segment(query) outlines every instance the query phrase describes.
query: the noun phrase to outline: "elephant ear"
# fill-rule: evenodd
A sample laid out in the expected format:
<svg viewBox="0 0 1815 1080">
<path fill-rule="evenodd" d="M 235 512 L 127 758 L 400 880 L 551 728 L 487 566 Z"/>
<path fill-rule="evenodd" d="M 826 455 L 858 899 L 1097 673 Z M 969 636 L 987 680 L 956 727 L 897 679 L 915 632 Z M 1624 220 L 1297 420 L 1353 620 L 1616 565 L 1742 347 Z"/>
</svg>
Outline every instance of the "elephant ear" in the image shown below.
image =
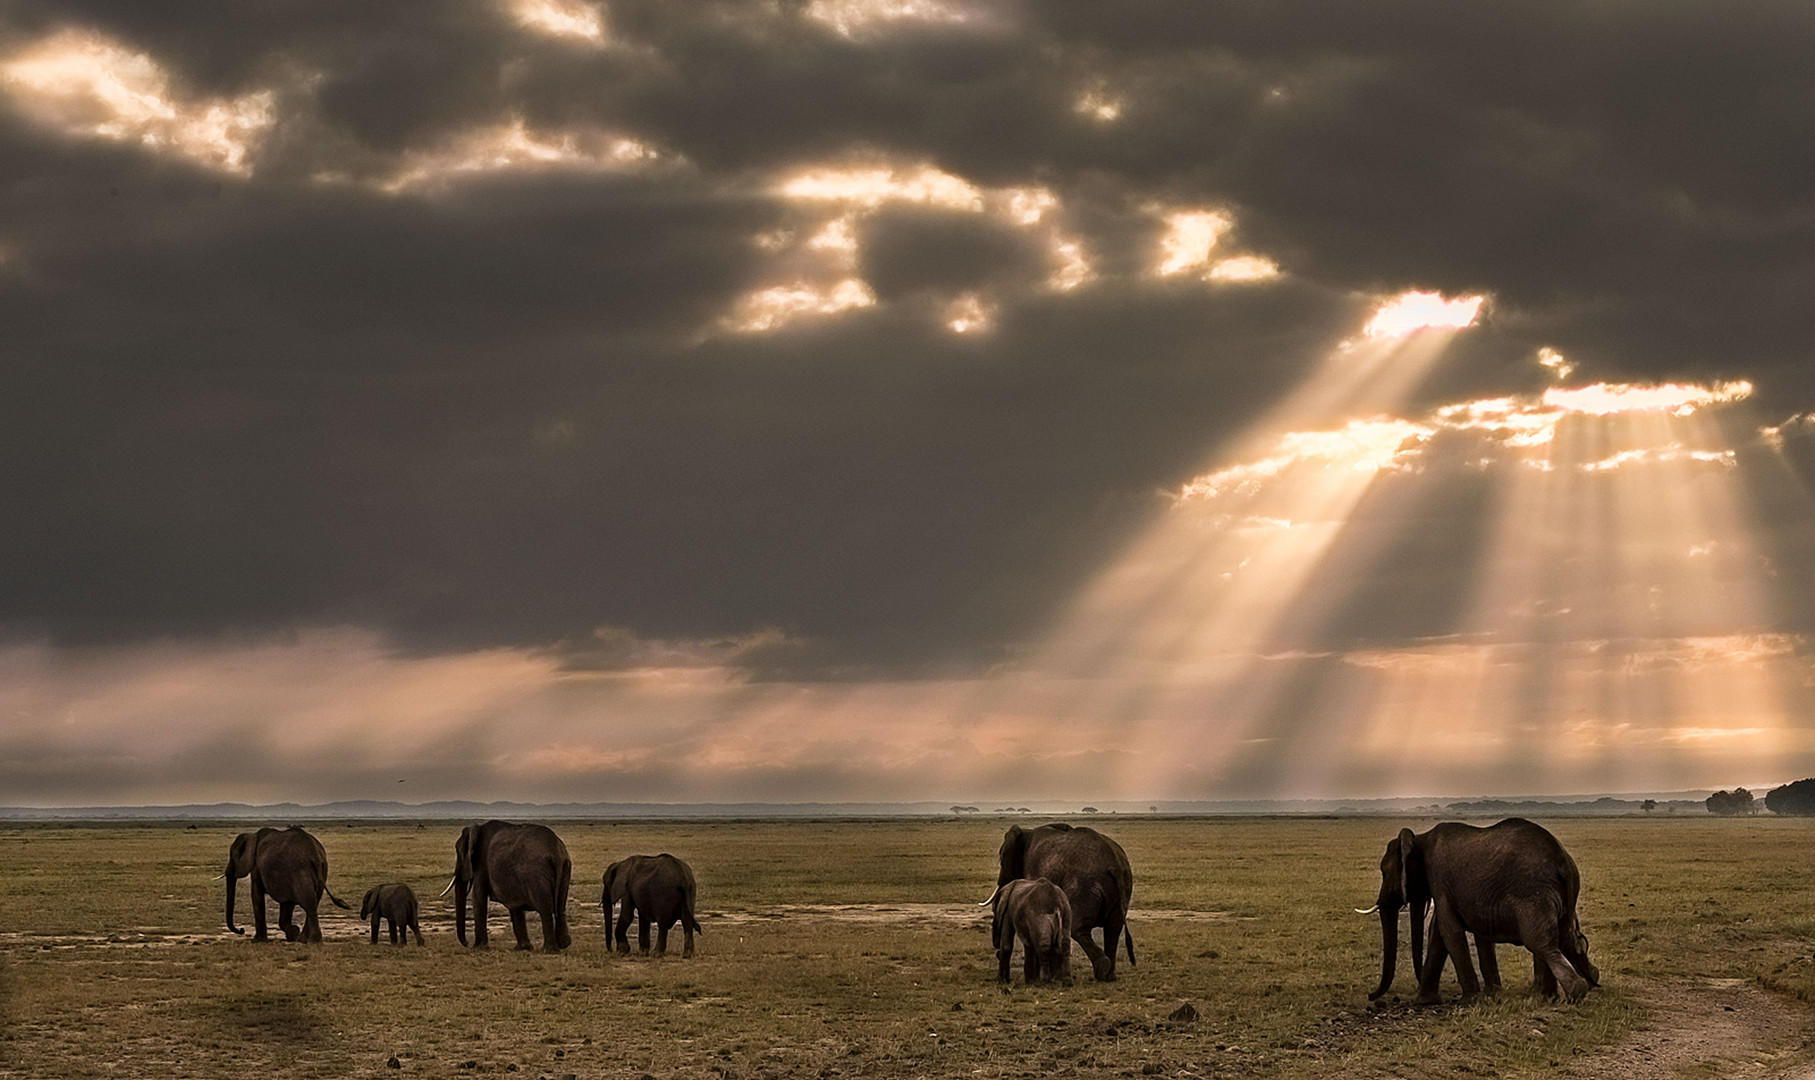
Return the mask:
<svg viewBox="0 0 1815 1080">
<path fill-rule="evenodd" d="M 1416 835 L 1407 827 L 1399 834 L 1397 845 L 1401 870 L 1400 890 L 1408 904 L 1420 906 L 1428 899 L 1430 891 L 1424 856 L 1418 845 Z"/>
<path fill-rule="evenodd" d="M 999 872 L 998 887 L 1023 876 L 1023 870 L 1028 839 L 1028 832 L 1019 825 L 1011 825 L 1006 831 L 1004 840 L 999 852 Z"/>
<path fill-rule="evenodd" d="M 249 831 L 238 835 L 230 847 L 229 864 L 231 876 L 244 877 L 251 875 L 257 843 L 257 834 Z"/>
<path fill-rule="evenodd" d="M 455 869 L 455 877 L 462 880 L 472 880 L 475 876 L 475 867 L 478 862 L 478 830 L 476 826 L 467 826 L 462 832 L 455 845 L 456 864 Z"/>
</svg>

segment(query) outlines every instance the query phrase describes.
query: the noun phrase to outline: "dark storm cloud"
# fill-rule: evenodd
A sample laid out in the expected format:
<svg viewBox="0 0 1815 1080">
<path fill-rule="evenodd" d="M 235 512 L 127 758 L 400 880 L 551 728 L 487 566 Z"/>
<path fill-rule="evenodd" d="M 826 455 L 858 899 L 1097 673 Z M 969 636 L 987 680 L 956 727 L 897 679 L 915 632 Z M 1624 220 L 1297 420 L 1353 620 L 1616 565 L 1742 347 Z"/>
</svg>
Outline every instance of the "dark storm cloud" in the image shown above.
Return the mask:
<svg viewBox="0 0 1815 1080">
<path fill-rule="evenodd" d="M 1492 292 L 1495 308 L 1429 390 L 1433 402 L 1534 387 L 1537 346 L 1561 348 L 1595 377 L 1754 377 L 1767 420 L 1815 404 L 1805 349 L 1815 339 L 1811 25 L 1802 5 L 1579 5 L 1027 4 L 984 32 L 928 27 L 847 39 L 794 5 L 611 3 L 603 49 L 520 28 L 499 4 L 14 3 L 4 8 L 8 49 L 77 26 L 155 57 L 180 93 L 201 100 L 275 88 L 277 120 L 243 177 L 121 143 L 61 135 L 8 113 L 0 123 L 0 313 L 7 326 L 4 505 L 0 618 L 61 639 L 128 639 L 341 621 L 377 626 L 417 649 L 569 642 L 582 658 L 600 625 L 677 640 L 781 630 L 791 647 L 747 661 L 775 670 L 849 673 L 975 663 L 1026 637 L 1156 506 L 1365 314 L 1349 291 L 1425 287 Z M 1072 293 L 1043 292 L 1039 238 L 994 216 L 921 206 L 884 206 L 861 223 L 858 268 L 881 304 L 765 337 L 714 332 L 715 321 L 770 272 L 756 239 L 799 216 L 771 185 L 790 168 L 863 156 L 931 164 L 979 186 L 1045 185 L 1101 277 Z M 518 119 L 538 130 L 620 130 L 674 159 L 647 172 L 514 171 L 390 195 L 369 186 L 467 133 Z M 1236 220 L 1225 246 L 1272 256 L 1289 277 L 1245 291 L 1146 276 L 1164 207 L 1226 206 Z M 956 339 L 925 317 L 928 305 L 974 287 L 1001 294 L 993 333 Z M 1360 585 L 1410 634 L 1441 625 L 1442 597 L 1413 604 L 1391 573 Z M 1102 124 L 1075 108 L 1087 90 L 1122 102 L 1121 117 Z M 1436 524 L 1450 552 L 1475 541 Z"/>
</svg>

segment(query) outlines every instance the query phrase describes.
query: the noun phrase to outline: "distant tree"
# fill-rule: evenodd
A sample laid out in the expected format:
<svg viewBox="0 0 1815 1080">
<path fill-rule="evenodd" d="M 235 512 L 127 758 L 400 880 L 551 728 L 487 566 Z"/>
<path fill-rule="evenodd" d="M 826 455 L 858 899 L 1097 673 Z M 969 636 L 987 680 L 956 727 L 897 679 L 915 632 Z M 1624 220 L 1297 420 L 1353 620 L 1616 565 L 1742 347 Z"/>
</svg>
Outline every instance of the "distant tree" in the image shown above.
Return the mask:
<svg viewBox="0 0 1815 1080">
<path fill-rule="evenodd" d="M 1647 814 L 1652 813 L 1656 808 L 1657 804 L 1655 800 L 1647 798 L 1641 804 L 1641 809 Z"/>
<path fill-rule="evenodd" d="M 953 814 L 972 814 L 979 813 L 980 809 L 974 806 L 954 805 L 950 809 Z"/>
<path fill-rule="evenodd" d="M 1084 806 L 1081 812 L 1089 814 L 1095 814 L 1100 812 L 1099 809 L 1093 806 Z"/>
<path fill-rule="evenodd" d="M 1754 813 L 1756 809 L 1754 795 L 1742 787 L 1729 792 L 1724 790 L 1716 792 L 1705 800 L 1706 808 L 1713 814 L 1724 816 L 1746 816 Z"/>
<path fill-rule="evenodd" d="M 1776 788 L 1767 793 L 1764 800 L 1766 808 L 1774 814 L 1789 816 L 1815 816 L 1815 778 L 1796 781 Z"/>
</svg>

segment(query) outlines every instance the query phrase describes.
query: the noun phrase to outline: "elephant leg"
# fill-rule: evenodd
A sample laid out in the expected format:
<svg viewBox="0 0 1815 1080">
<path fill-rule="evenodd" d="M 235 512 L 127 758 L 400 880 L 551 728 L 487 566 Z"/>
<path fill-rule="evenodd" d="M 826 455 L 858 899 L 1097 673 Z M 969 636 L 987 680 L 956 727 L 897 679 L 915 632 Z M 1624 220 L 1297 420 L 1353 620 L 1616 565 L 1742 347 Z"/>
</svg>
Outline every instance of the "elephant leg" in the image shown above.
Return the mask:
<svg viewBox="0 0 1815 1080">
<path fill-rule="evenodd" d="M 518 951 L 527 951 L 533 949 L 527 927 L 527 910 L 512 908 L 509 913 L 512 930 L 515 940 L 514 949 Z"/>
<path fill-rule="evenodd" d="M 689 918 L 682 918 L 681 923 L 684 937 L 682 959 L 692 958 L 694 954 L 694 945 L 692 925 Z"/>
<path fill-rule="evenodd" d="M 1419 988 L 1413 1004 L 1432 1005 L 1442 1002 L 1439 989 L 1442 972 L 1448 957 L 1445 938 L 1438 933 L 1439 923 L 1437 918 L 1433 918 L 1423 967 L 1418 971 Z"/>
<path fill-rule="evenodd" d="M 377 944 L 378 938 L 381 915 L 375 910 L 371 916 L 370 925 L 370 944 Z"/>
<path fill-rule="evenodd" d="M 418 921 L 413 914 L 407 924 L 408 929 L 413 931 L 417 945 L 422 946 L 425 944 L 423 940 Z M 406 934 L 405 939 L 407 944 L 408 934 Z"/>
<path fill-rule="evenodd" d="M 1481 989 L 1469 949 L 1466 934 L 1452 919 L 1439 925 L 1446 926 L 1445 950 L 1453 960 L 1457 979 L 1465 1001 L 1480 997 Z"/>
<path fill-rule="evenodd" d="M 1553 993 L 1572 1003 L 1580 1002 L 1587 992 L 1589 984 L 1570 964 L 1559 947 L 1549 944 L 1534 952 L 1535 963 L 1544 965 L 1556 983 Z"/>
<path fill-rule="evenodd" d="M 1125 923 L 1125 916 L 1118 913 L 1110 913 L 1105 919 L 1103 926 L 1105 954 L 1107 963 L 1107 974 L 1103 981 L 1111 981 L 1115 980 L 1116 955 L 1123 938 Z M 1132 964 L 1132 952 L 1130 958 Z"/>
<path fill-rule="evenodd" d="M 296 941 L 300 932 L 294 923 L 294 914 L 297 905 L 293 902 L 285 901 L 279 901 L 279 927 L 283 931 L 286 941 Z"/>
<path fill-rule="evenodd" d="M 1478 957 L 1483 990 L 1487 995 L 1497 994 L 1503 988 L 1498 970 L 1494 943 L 1476 934 L 1475 938 L 1476 952 Z"/>
<path fill-rule="evenodd" d="M 390 941 L 392 945 L 401 945 L 407 943 L 407 931 L 405 925 L 394 919 L 389 922 Z"/>
<path fill-rule="evenodd" d="M 1099 981 L 1115 981 L 1115 976 L 1112 958 L 1108 957 L 1092 938 L 1088 927 L 1074 931 L 1073 939 L 1085 952 L 1090 959 L 1095 977 Z"/>
<path fill-rule="evenodd" d="M 669 932 L 672 924 L 666 921 L 657 924 L 657 938 L 654 953 L 657 957 L 665 956 Z"/>
<path fill-rule="evenodd" d="M 628 926 L 633 914 L 633 909 L 627 903 L 620 907 L 620 912 L 615 929 L 615 941 L 616 949 L 619 953 L 626 954 L 630 951 L 628 940 Z"/>
<path fill-rule="evenodd" d="M 319 901 L 301 904 L 304 917 L 304 924 L 302 930 L 302 941 L 307 944 L 320 944 L 324 939 L 320 928 L 318 912 Z"/>
<path fill-rule="evenodd" d="M 650 919 L 646 913 L 640 910 L 637 914 L 638 926 L 638 950 L 640 954 L 647 955 L 650 950 Z"/>
<path fill-rule="evenodd" d="M 543 947 L 545 952 L 555 953 L 561 951 L 565 946 L 562 920 L 560 914 L 551 908 L 538 911 L 543 937 Z"/>
<path fill-rule="evenodd" d="M 489 947 L 488 917 L 489 911 L 489 893 L 474 887 L 473 892 L 473 941 L 475 949 Z"/>
<path fill-rule="evenodd" d="M 255 881 L 251 887 L 251 902 L 254 914 L 254 925 L 255 929 L 253 941 L 260 942 L 269 940 L 266 904 L 266 891 Z"/>
<path fill-rule="evenodd" d="M 1533 950 L 1533 988 L 1535 993 L 1544 998 L 1553 999 L 1557 997 L 1557 982 L 1550 968 L 1542 956 Z"/>
<path fill-rule="evenodd" d="M 1534 955 L 1534 982 L 1546 996 L 1559 996 L 1572 1003 L 1579 1002 L 1586 994 L 1590 984 L 1572 966 L 1560 946 L 1562 935 L 1556 915 L 1540 910 L 1530 910 L 1521 913 L 1519 920 L 1521 938 Z M 1541 976 L 1537 968 L 1545 969 Z"/>
<path fill-rule="evenodd" d="M 1031 940 L 1023 940 L 1021 943 L 1023 947 L 1023 973 L 1024 983 L 1030 985 L 1040 981 L 1040 959 L 1038 951 L 1032 946 Z"/>
</svg>

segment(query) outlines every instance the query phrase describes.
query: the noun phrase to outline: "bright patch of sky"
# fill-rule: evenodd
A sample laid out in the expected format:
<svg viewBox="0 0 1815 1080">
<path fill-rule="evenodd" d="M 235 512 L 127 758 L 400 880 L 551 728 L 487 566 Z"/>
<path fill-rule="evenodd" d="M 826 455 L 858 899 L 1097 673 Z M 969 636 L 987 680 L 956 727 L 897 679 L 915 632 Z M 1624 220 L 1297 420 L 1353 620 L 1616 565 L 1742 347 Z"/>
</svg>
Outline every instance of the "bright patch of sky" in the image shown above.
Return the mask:
<svg viewBox="0 0 1815 1080">
<path fill-rule="evenodd" d="M 601 45 L 605 44 L 606 32 L 604 17 L 600 7 L 577 0 L 510 0 L 508 10 L 520 25 L 527 29 L 557 37 Z"/>
<path fill-rule="evenodd" d="M 1379 309 L 1363 330 L 1364 337 L 1379 339 L 1405 336 L 1427 328 L 1462 329 L 1474 324 L 1485 297 L 1473 296 L 1446 298 L 1434 292 L 1407 292 Z"/>
<path fill-rule="evenodd" d="M 639 140 L 614 133 L 595 131 L 540 132 L 531 130 L 519 117 L 506 123 L 462 133 L 438 149 L 407 154 L 400 169 L 380 186 L 390 192 L 413 191 L 495 173 L 541 171 L 626 172 L 673 164 L 679 160 Z"/>
<path fill-rule="evenodd" d="M 918 27 L 962 27 L 987 22 L 991 13 L 990 8 L 977 0 L 811 0 L 804 9 L 804 16 L 823 24 L 845 37 L 858 38 Z"/>
<path fill-rule="evenodd" d="M 87 31 L 68 29 L 30 44 L 0 62 L 0 87 L 37 121 L 75 135 L 134 143 L 157 153 L 174 155 L 226 173 L 249 173 L 253 153 L 274 122 L 274 94 L 267 89 L 232 98 L 189 99 L 172 90 L 167 72 L 153 58 Z"/>
<path fill-rule="evenodd" d="M 1064 206 L 1054 192 L 1039 186 L 982 187 L 928 163 L 819 164 L 788 173 L 775 182 L 772 191 L 804 215 L 797 223 L 757 235 L 754 243 L 771 258 L 770 282 L 738 300 L 733 314 L 720 322 L 721 329 L 749 333 L 772 331 L 800 318 L 821 317 L 875 304 L 874 292 L 859 276 L 862 228 L 871 214 L 890 205 L 909 205 L 987 217 L 1037 236 L 1045 247 L 1050 268 L 1042 287 L 1053 292 L 1071 291 L 1093 280 L 1096 273 L 1083 244 L 1063 229 Z M 1003 298 L 976 289 L 947 296 L 936 310 L 943 325 L 957 333 L 983 333 L 992 328 Z"/>
</svg>

